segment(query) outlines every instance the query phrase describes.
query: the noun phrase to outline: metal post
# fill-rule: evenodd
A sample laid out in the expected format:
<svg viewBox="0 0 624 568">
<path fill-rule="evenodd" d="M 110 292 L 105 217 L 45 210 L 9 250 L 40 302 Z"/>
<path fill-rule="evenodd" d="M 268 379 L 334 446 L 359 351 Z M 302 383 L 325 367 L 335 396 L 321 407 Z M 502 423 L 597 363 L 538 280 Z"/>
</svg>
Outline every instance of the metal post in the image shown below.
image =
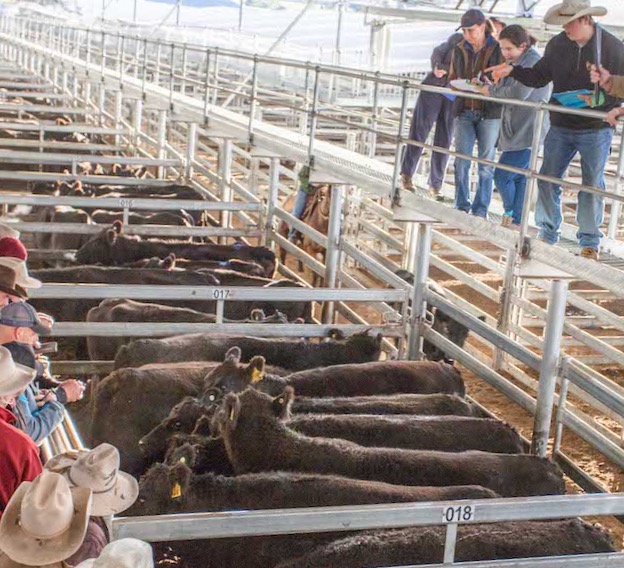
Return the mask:
<svg viewBox="0 0 624 568">
<path fill-rule="evenodd" d="M 137 99 L 134 106 L 133 121 L 133 131 L 134 143 L 138 148 L 141 144 L 141 129 L 143 114 L 143 99 Z"/>
<path fill-rule="evenodd" d="M 310 124 L 308 156 L 309 165 L 312 166 L 313 162 L 314 140 L 318 118 L 317 115 L 317 111 L 320 83 L 320 66 L 316 65 L 315 71 L 312 106 L 310 113 L 311 117 Z"/>
<path fill-rule="evenodd" d="M 114 112 L 114 125 L 115 129 L 120 129 L 121 127 L 122 112 L 123 102 L 122 91 L 115 91 Z M 115 136 L 115 144 L 117 147 L 120 143 L 120 137 L 117 133 Z"/>
<path fill-rule="evenodd" d="M 106 35 L 104 31 L 102 31 L 101 34 L 101 74 L 103 80 L 104 78 L 104 74 L 106 62 Z"/>
<path fill-rule="evenodd" d="M 162 160 L 166 158 L 167 122 L 167 110 L 160 110 L 158 117 L 158 132 L 157 136 L 158 144 L 158 158 Z M 158 179 L 164 179 L 164 166 L 158 166 L 157 175 Z"/>
<path fill-rule="evenodd" d="M 417 253 L 418 231 L 418 224 L 414 223 L 407 223 L 405 231 L 406 254 L 404 257 L 403 268 L 413 274 L 417 263 Z"/>
<path fill-rule="evenodd" d="M 154 83 L 158 86 L 160 82 L 161 54 L 162 56 L 162 45 L 159 40 L 156 45 L 157 48 L 156 53 L 155 70 L 153 80 Z"/>
<path fill-rule="evenodd" d="M 205 73 L 204 84 L 204 122 L 207 121 L 209 101 L 209 96 L 210 72 L 210 68 L 211 50 L 207 48 L 206 53 Z"/>
<path fill-rule="evenodd" d="M 527 177 L 527 187 L 523 206 L 523 210 L 516 248 L 508 250 L 500 302 L 500 310 L 497 325 L 499 331 L 506 334 L 508 331 L 512 298 L 516 287 L 515 267 L 521 258 L 524 250 L 526 237 L 528 232 L 528 226 L 531 205 L 537 181 L 534 175 L 537 171 L 542 129 L 546 112 L 540 108 L 535 115 L 535 119 L 530 162 L 528 167 L 529 173 Z M 503 363 L 504 353 L 500 348 L 495 348 L 493 366 L 495 371 L 500 369 Z"/>
<path fill-rule="evenodd" d="M 187 71 L 188 59 L 187 44 L 185 43 L 182 48 L 182 66 L 180 84 L 180 92 L 184 95 L 186 91 L 186 75 Z"/>
<path fill-rule="evenodd" d="M 248 129 L 248 139 L 250 144 L 253 144 L 253 122 L 255 118 L 256 105 L 257 87 L 257 68 L 258 64 L 257 55 L 254 55 L 252 75 L 252 81 L 250 99 L 250 111 Z"/>
<path fill-rule="evenodd" d="M 104 82 L 100 83 L 99 96 L 99 101 L 98 105 L 99 109 L 99 125 L 104 127 L 105 121 L 105 113 L 106 95 L 106 91 Z"/>
<path fill-rule="evenodd" d="M 344 185 L 334 185 L 331 189 L 331 193 L 330 212 L 328 224 L 327 241 L 327 246 L 325 258 L 325 287 L 332 288 L 336 287 L 336 282 L 339 264 L 341 245 L 342 211 L 344 196 Z M 332 324 L 335 310 L 335 303 L 332 301 L 326 301 L 323 306 L 321 319 L 324 324 Z"/>
<path fill-rule="evenodd" d="M 232 140 L 228 138 L 224 138 L 221 144 L 219 160 L 220 172 L 220 178 L 221 200 L 224 202 L 232 202 L 232 197 L 231 178 L 232 168 L 231 170 L 233 153 Z M 230 228 L 231 220 L 231 212 L 225 210 L 221 212 L 221 227 L 226 228 Z M 227 237 L 219 237 L 219 244 L 227 244 Z"/>
<path fill-rule="evenodd" d="M 238 16 L 238 32 L 242 31 L 243 18 L 243 14 L 244 0 L 240 0 Z"/>
<path fill-rule="evenodd" d="M 145 88 L 146 90 L 146 85 L 148 69 L 148 39 L 143 39 L 143 63 L 142 82 L 142 86 L 141 90 L 144 101 L 146 96 Z"/>
<path fill-rule="evenodd" d="M 613 200 L 612 199 L 610 207 L 610 215 L 607 233 L 607 237 L 613 240 L 617 240 L 617 234 L 622 205 L 621 201 Z M 619 155 L 613 192 L 621 196 L 622 182 L 622 177 L 624 174 L 624 128 L 620 138 Z"/>
<path fill-rule="evenodd" d="M 568 283 L 564 280 L 556 279 L 552 281 L 549 297 L 541 366 L 539 380 L 536 409 L 531 449 L 531 453 L 542 457 L 546 456 L 554 399 L 560 352 L 561 340 L 564 325 Z"/>
<path fill-rule="evenodd" d="M 342 27 L 344 8 L 344 0 L 339 0 L 338 5 L 338 15 L 336 35 L 335 46 L 335 64 L 340 67 L 341 64 L 341 43 Z"/>
<path fill-rule="evenodd" d="M 215 49 L 214 65 L 213 69 L 214 81 L 213 85 L 214 85 L 212 92 L 212 98 L 211 100 L 213 105 L 216 105 L 218 100 L 218 82 L 219 78 L 218 74 L 219 70 L 219 64 L 218 60 L 219 56 L 219 49 L 217 46 Z"/>
<path fill-rule="evenodd" d="M 402 99 L 400 115 L 397 135 L 397 139 L 395 153 L 395 161 L 392 182 L 392 186 L 390 192 L 390 196 L 393 202 L 398 191 L 398 183 L 404 145 L 403 138 L 403 128 L 406 121 L 407 107 L 407 97 L 409 85 L 409 81 L 404 81 L 402 88 Z"/>
<path fill-rule="evenodd" d="M 134 0 L 133 13 L 133 23 L 135 23 L 136 25 L 137 19 L 137 6 L 138 0 Z"/>
<path fill-rule="evenodd" d="M 555 431 L 552 454 L 553 458 L 560 450 L 563 433 L 564 424 L 563 423 L 566 413 L 567 396 L 570 382 L 566 374 L 566 361 L 567 357 L 564 357 L 560 365 L 561 373 L 560 389 L 555 420 Z"/>
<path fill-rule="evenodd" d="M 421 327 L 425 319 L 426 311 L 426 303 L 425 296 L 429 271 L 431 246 L 432 242 L 432 225 L 429 223 L 419 223 L 417 229 L 416 270 L 414 277 L 413 291 L 411 313 L 411 326 L 409 339 L 408 356 L 409 359 L 421 359 L 424 357 L 423 348 L 423 339 Z"/>
<path fill-rule="evenodd" d="M 278 204 L 279 184 L 280 162 L 280 158 L 270 158 L 269 180 L 267 204 L 267 215 L 265 227 L 265 235 L 266 245 L 270 244 L 272 248 L 276 248 L 272 238 L 275 219 L 275 210 Z"/>
<path fill-rule="evenodd" d="M 175 44 L 173 43 L 171 44 L 170 61 L 170 72 L 169 83 L 170 96 L 169 105 L 171 110 L 173 110 L 173 105 L 174 83 L 174 64 L 175 48 Z"/>
<path fill-rule="evenodd" d="M 379 106 L 379 81 L 375 80 L 373 88 L 373 98 L 370 123 L 371 132 L 369 134 L 369 142 L 368 157 L 374 158 L 376 151 L 377 134 L 374 130 L 376 129 Z M 380 72 L 376 70 L 375 75 L 378 80 Z"/>
<path fill-rule="evenodd" d="M 195 160 L 195 156 L 197 139 L 197 123 L 193 122 L 188 125 L 187 141 L 186 148 L 185 178 L 188 184 L 192 176 L 193 170 L 193 161 Z"/>
</svg>

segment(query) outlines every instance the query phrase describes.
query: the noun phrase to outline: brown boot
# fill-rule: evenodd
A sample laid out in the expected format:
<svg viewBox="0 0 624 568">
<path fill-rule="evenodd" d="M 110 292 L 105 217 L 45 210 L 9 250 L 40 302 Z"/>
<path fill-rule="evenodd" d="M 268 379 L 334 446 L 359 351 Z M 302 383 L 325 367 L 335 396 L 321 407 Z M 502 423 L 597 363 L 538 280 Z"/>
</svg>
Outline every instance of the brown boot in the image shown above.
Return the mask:
<svg viewBox="0 0 624 568">
<path fill-rule="evenodd" d="M 401 182 L 404 190 L 410 191 L 414 192 L 415 188 L 412 181 L 412 177 L 410 175 L 406 174 L 401 174 Z"/>
<path fill-rule="evenodd" d="M 597 260 L 599 259 L 599 254 L 598 250 L 591 247 L 582 247 L 579 254 L 582 258 Z"/>
</svg>

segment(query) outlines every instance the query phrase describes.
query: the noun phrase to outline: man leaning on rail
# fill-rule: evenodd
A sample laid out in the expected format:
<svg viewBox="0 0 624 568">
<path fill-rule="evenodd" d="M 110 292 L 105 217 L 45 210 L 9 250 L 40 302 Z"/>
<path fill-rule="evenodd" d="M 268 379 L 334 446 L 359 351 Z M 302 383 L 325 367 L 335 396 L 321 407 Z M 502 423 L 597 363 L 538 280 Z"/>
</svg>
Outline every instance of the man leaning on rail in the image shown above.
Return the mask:
<svg viewBox="0 0 624 568">
<path fill-rule="evenodd" d="M 541 87 L 553 82 L 553 95 L 580 90 L 594 91 L 588 70 L 593 64 L 601 65 L 612 73 L 624 74 L 624 46 L 620 40 L 596 24 L 592 16 L 606 16 L 606 7 L 592 7 L 589 0 L 565 0 L 548 10 L 544 18 L 545 24 L 562 26 L 564 31 L 548 41 L 543 58 L 531 68 L 503 65 L 490 68 L 496 80 L 510 76 L 526 86 Z M 576 154 L 580 153 L 583 185 L 605 190 L 604 170 L 609 155 L 613 133 L 612 127 L 601 119 L 551 112 L 551 127 L 544 144 L 544 158 L 540 174 L 561 179 Z M 584 258 L 597 259 L 602 234 L 600 230 L 604 215 L 604 198 L 581 190 L 578 195 L 577 217 L 580 254 Z M 561 199 L 561 184 L 538 180 L 538 196 L 535 218 L 540 231 L 539 238 L 550 244 L 558 242 L 562 220 Z M 591 105 L 596 110 L 609 112 L 621 103 L 619 99 L 601 91 Z M 559 104 L 554 97 L 550 103 Z"/>
</svg>

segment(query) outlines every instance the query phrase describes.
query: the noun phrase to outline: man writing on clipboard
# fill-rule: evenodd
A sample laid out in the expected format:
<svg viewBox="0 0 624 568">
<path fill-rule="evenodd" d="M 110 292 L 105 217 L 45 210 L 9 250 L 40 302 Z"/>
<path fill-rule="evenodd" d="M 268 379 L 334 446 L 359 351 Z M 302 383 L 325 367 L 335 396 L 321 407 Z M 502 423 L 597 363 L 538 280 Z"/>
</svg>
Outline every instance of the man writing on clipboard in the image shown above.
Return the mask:
<svg viewBox="0 0 624 568">
<path fill-rule="evenodd" d="M 607 112 L 620 105 L 620 100 L 603 92 L 591 82 L 588 70 L 592 65 L 602 66 L 613 74 L 624 74 L 624 44 L 617 38 L 596 24 L 593 17 L 606 15 L 606 8 L 591 6 L 590 0 L 566 0 L 548 10 L 544 18 L 546 24 L 563 26 L 563 32 L 551 39 L 546 46 L 543 58 L 530 69 L 503 65 L 488 69 L 496 80 L 509 75 L 524 85 L 538 88 L 553 82 L 553 104 L 559 104 L 555 95 L 585 89 L 594 93 L 590 105 L 596 110 Z M 551 127 L 544 144 L 544 159 L 540 174 L 561 178 L 577 153 L 581 155 L 582 178 L 583 185 L 605 190 L 604 168 L 609 155 L 614 129 L 601 119 L 552 112 Z M 604 214 L 604 199 L 593 194 L 581 191 L 578 195 L 577 218 L 580 256 L 590 259 L 597 259 L 602 234 L 600 230 Z M 558 242 L 562 218 L 560 185 L 538 179 L 538 196 L 535 218 L 540 231 L 539 238 L 551 244 Z"/>
</svg>

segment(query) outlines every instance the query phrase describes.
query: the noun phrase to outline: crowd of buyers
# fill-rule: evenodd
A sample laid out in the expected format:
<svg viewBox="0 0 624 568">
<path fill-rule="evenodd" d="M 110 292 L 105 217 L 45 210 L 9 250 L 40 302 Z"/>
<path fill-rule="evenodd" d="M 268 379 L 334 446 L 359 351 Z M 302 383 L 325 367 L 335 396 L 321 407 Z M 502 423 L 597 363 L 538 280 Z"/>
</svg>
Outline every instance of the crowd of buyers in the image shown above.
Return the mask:
<svg viewBox="0 0 624 568">
<path fill-rule="evenodd" d="M 84 388 L 81 382 L 71 379 L 59 383 L 49 374 L 47 360 L 38 352 L 41 346 L 40 336 L 49 336 L 54 322 L 50 316 L 38 312 L 27 302 L 29 289 L 41 287 L 41 282 L 28 275 L 26 250 L 19 238 L 19 232 L 0 224 L 0 568 L 44 567 L 49 568 L 153 568 L 151 546 L 131 538 L 111 542 L 111 518 L 131 506 L 138 496 L 138 483 L 133 477 L 119 470 L 120 456 L 116 448 L 106 443 L 93 449 L 59 454 L 43 464 L 39 447 L 64 419 L 64 405 L 81 399 Z"/>
<path fill-rule="evenodd" d="M 548 10 L 544 18 L 545 24 L 562 27 L 563 31 L 548 41 L 541 57 L 534 46 L 535 40 L 523 27 L 490 20 L 478 9 L 470 9 L 461 17 L 460 34 L 454 34 L 432 52 L 432 69 L 422 84 L 451 87 L 457 80 L 467 80 L 476 92 L 488 96 L 489 100 L 421 91 L 415 106 L 409 138 L 424 144 L 435 123 L 434 147 L 449 149 L 453 141 L 457 153 L 472 157 L 476 142 L 478 158 L 491 163 L 479 163 L 476 189 L 471 197 L 469 159 L 457 156 L 454 163 L 455 209 L 487 219 L 494 186 L 500 194 L 504 209 L 502 225 L 516 229 L 522 220 L 527 181 L 525 175 L 504 167 L 526 170 L 530 165 L 536 113 L 532 108 L 503 103 L 509 99 L 593 109 L 607 114 L 604 119 L 552 111 L 541 127 L 543 148 L 540 174 L 545 177 L 562 179 L 576 155 L 580 155 L 582 186 L 605 191 L 605 167 L 610 153 L 614 129 L 620 116 L 624 115 L 624 44 L 593 19 L 608 14 L 605 8 L 591 5 L 590 0 L 565 0 Z M 604 215 L 604 198 L 594 192 L 579 191 L 576 210 L 577 234 L 581 257 L 598 260 Z M 562 187 L 553 181 L 538 178 L 538 191 L 534 221 L 539 229 L 538 239 L 554 245 L 560 238 L 562 219 Z M 422 153 L 422 147 L 408 144 L 402 159 L 401 178 L 404 189 L 414 190 L 413 177 Z M 433 197 L 440 197 L 448 155 L 434 152 L 431 158 L 429 189 Z M 499 168 L 493 167 L 497 153 Z"/>
</svg>

